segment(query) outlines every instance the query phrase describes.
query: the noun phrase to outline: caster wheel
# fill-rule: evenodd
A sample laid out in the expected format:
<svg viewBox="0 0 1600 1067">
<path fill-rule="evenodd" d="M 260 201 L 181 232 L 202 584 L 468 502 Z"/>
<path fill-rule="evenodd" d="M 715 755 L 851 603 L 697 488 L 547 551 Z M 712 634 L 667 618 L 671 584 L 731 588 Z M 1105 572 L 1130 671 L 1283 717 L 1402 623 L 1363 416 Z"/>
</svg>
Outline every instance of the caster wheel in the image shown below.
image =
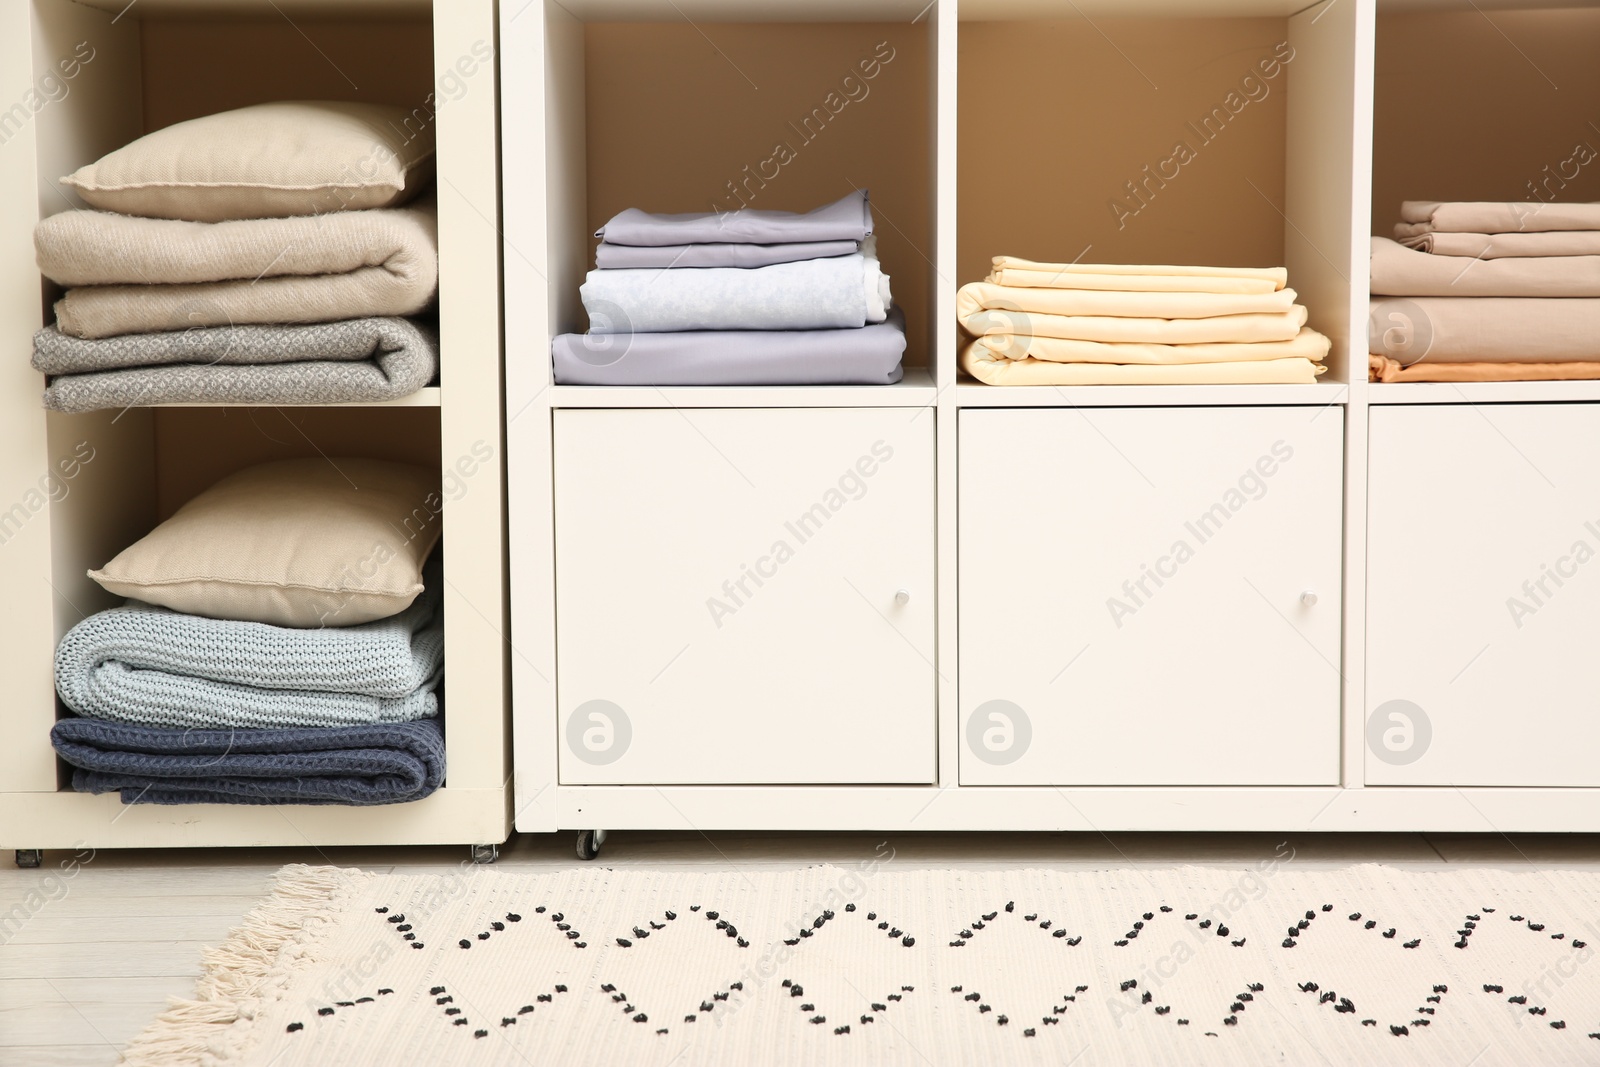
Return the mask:
<svg viewBox="0 0 1600 1067">
<path fill-rule="evenodd" d="M 586 830 L 579 833 L 576 845 L 576 853 L 579 859 L 586 861 L 593 860 L 598 856 L 600 849 L 606 838 L 606 830 Z"/>
<path fill-rule="evenodd" d="M 27 869 L 40 867 L 42 862 L 42 850 L 36 849 L 16 849 L 15 854 L 15 867 Z"/>
<path fill-rule="evenodd" d="M 471 846 L 471 862 L 476 865 L 485 865 L 495 863 L 498 858 L 498 845 L 492 844 L 481 844 Z"/>
</svg>

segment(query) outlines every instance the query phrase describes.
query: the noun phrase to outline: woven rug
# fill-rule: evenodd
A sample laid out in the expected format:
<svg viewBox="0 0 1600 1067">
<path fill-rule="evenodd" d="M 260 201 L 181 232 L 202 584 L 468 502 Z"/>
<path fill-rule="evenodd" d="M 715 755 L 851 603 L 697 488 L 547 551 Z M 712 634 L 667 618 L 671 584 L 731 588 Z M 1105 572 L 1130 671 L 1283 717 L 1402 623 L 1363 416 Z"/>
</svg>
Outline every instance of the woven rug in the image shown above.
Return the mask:
<svg viewBox="0 0 1600 1067">
<path fill-rule="evenodd" d="M 471 867 L 422 875 L 379 875 L 335 868 L 285 867 L 274 892 L 206 961 L 196 1000 L 177 1002 L 126 1050 L 128 1064 L 385 1065 L 664 1064 L 1432 1064 L 1458 1066 L 1600 1063 L 1600 874 L 1472 869 L 1414 873 L 1376 866 L 1311 871 L 1280 856 L 1249 869 L 901 871 L 883 851 L 860 865 L 785 872 L 674 873 L 594 868 L 540 874 Z"/>
</svg>

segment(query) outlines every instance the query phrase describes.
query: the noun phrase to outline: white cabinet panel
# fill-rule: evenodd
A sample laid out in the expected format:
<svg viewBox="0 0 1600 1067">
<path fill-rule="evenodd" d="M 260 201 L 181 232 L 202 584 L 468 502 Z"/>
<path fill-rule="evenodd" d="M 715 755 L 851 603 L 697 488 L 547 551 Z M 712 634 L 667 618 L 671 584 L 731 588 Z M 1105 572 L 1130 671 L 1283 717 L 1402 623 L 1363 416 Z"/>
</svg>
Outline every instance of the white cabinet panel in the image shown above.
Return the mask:
<svg viewBox="0 0 1600 1067">
<path fill-rule="evenodd" d="M 566 410 L 555 412 L 557 607 L 560 777 L 565 784 L 931 783 L 936 767 L 934 420 L 932 412 L 877 409 L 669 409 L 665 410 Z"/>
<path fill-rule="evenodd" d="M 1366 782 L 1370 784 L 1508 786 L 1600 786 L 1600 469 L 1600 406 L 1589 404 L 1456 405 L 1374 407 L 1370 416 Z"/>
<path fill-rule="evenodd" d="M 961 782 L 968 784 L 1329 784 L 1339 780 L 1342 413 L 1337 407 L 968 410 L 959 423 Z"/>
</svg>

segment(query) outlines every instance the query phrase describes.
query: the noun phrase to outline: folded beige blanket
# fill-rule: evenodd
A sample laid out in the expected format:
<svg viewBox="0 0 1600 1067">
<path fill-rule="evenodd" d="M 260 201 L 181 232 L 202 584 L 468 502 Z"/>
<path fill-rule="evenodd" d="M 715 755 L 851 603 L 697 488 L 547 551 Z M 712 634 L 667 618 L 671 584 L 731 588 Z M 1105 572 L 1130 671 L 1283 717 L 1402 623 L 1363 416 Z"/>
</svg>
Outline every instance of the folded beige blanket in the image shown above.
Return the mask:
<svg viewBox="0 0 1600 1067">
<path fill-rule="evenodd" d="M 1371 238 L 1371 293 L 1376 295 L 1482 297 L 1600 297 L 1600 256 L 1517 258 L 1490 260 L 1425 253 L 1380 236 Z"/>
<path fill-rule="evenodd" d="M 1371 300 L 1369 319 L 1369 352 L 1392 358 L 1407 366 L 1424 359 L 1434 362 L 1586 362 L 1600 359 L 1600 298 L 1546 298 L 1382 297 Z"/>
<path fill-rule="evenodd" d="M 132 217 L 107 212 L 69 211 L 42 220 L 34 233 L 39 268 L 45 276 L 72 289 L 56 304 L 57 326 L 66 334 L 89 338 L 207 326 L 305 323 L 418 313 L 432 301 L 437 289 L 437 218 L 431 202 L 401 208 L 338 212 L 315 216 L 206 223 Z"/>
<path fill-rule="evenodd" d="M 986 281 L 994 284 L 1018 287 L 1160 292 L 1265 293 L 1284 288 L 1287 283 L 1287 268 L 1246 268 L 1158 265 L 1080 264 L 1044 263 L 1000 255 L 993 259 L 993 268 Z"/>
<path fill-rule="evenodd" d="M 1369 354 L 1369 380 L 1382 383 L 1405 382 L 1486 382 L 1564 380 L 1600 380 L 1600 362 L 1514 363 L 1492 362 L 1438 363 L 1425 361 L 1407 366 L 1385 356 Z"/>
<path fill-rule="evenodd" d="M 1428 232 L 1454 232 L 1488 234 L 1582 230 L 1600 230 L 1600 203 L 1488 202 L 1463 202 L 1447 203 L 1420 201 L 1404 201 L 1401 210 L 1402 222 L 1412 225 L 1402 232 L 1397 227 L 1397 236 L 1412 237 Z"/>
<path fill-rule="evenodd" d="M 1600 256 L 1600 231 L 1559 231 L 1493 234 L 1481 233 L 1414 232 L 1415 224 L 1402 224 L 1395 226 L 1396 238 L 1403 244 L 1427 253 L 1446 256 L 1461 256 L 1486 259 L 1533 257 Z"/>
<path fill-rule="evenodd" d="M 985 335 L 979 339 L 994 356 L 1017 360 L 1032 359 L 1050 362 L 1116 365 L 1172 366 L 1206 363 L 1247 363 L 1299 358 L 1314 361 L 1325 359 L 1332 345 L 1328 338 L 1314 330 L 1303 328 L 1290 340 L 1253 343 L 1198 343 L 1194 344 L 1110 343 L 1001 332 Z"/>
<path fill-rule="evenodd" d="M 1139 365 L 1064 363 L 1028 358 L 1014 360 L 993 351 L 985 338 L 968 344 L 961 353 L 961 366 L 984 384 L 1001 386 L 1144 385 L 1230 384 L 1312 384 L 1325 368 L 1304 357 L 1235 362 L 1213 362 L 1164 365 Z"/>
</svg>

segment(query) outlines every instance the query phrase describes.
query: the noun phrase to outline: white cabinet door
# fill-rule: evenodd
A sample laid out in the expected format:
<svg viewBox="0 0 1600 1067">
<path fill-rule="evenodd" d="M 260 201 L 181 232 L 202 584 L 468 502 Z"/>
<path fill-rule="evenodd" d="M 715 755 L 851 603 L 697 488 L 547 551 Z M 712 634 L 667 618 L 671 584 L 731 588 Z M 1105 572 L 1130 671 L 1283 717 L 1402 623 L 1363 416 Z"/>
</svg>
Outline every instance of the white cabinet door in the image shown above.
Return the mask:
<svg viewBox="0 0 1600 1067">
<path fill-rule="evenodd" d="M 1600 786 L 1600 463 L 1600 404 L 1462 404 L 1374 407 L 1370 414 L 1366 781 L 1371 785 Z"/>
<path fill-rule="evenodd" d="M 568 784 L 930 783 L 936 770 L 934 425 L 932 413 L 893 409 L 558 410 L 555 420 L 558 684 L 561 782 Z"/>
<path fill-rule="evenodd" d="M 1339 771 L 1342 436 L 1341 408 L 1215 408 L 967 410 L 959 422 L 961 783 L 965 784 L 1244 785 L 1336 783 Z"/>
</svg>

